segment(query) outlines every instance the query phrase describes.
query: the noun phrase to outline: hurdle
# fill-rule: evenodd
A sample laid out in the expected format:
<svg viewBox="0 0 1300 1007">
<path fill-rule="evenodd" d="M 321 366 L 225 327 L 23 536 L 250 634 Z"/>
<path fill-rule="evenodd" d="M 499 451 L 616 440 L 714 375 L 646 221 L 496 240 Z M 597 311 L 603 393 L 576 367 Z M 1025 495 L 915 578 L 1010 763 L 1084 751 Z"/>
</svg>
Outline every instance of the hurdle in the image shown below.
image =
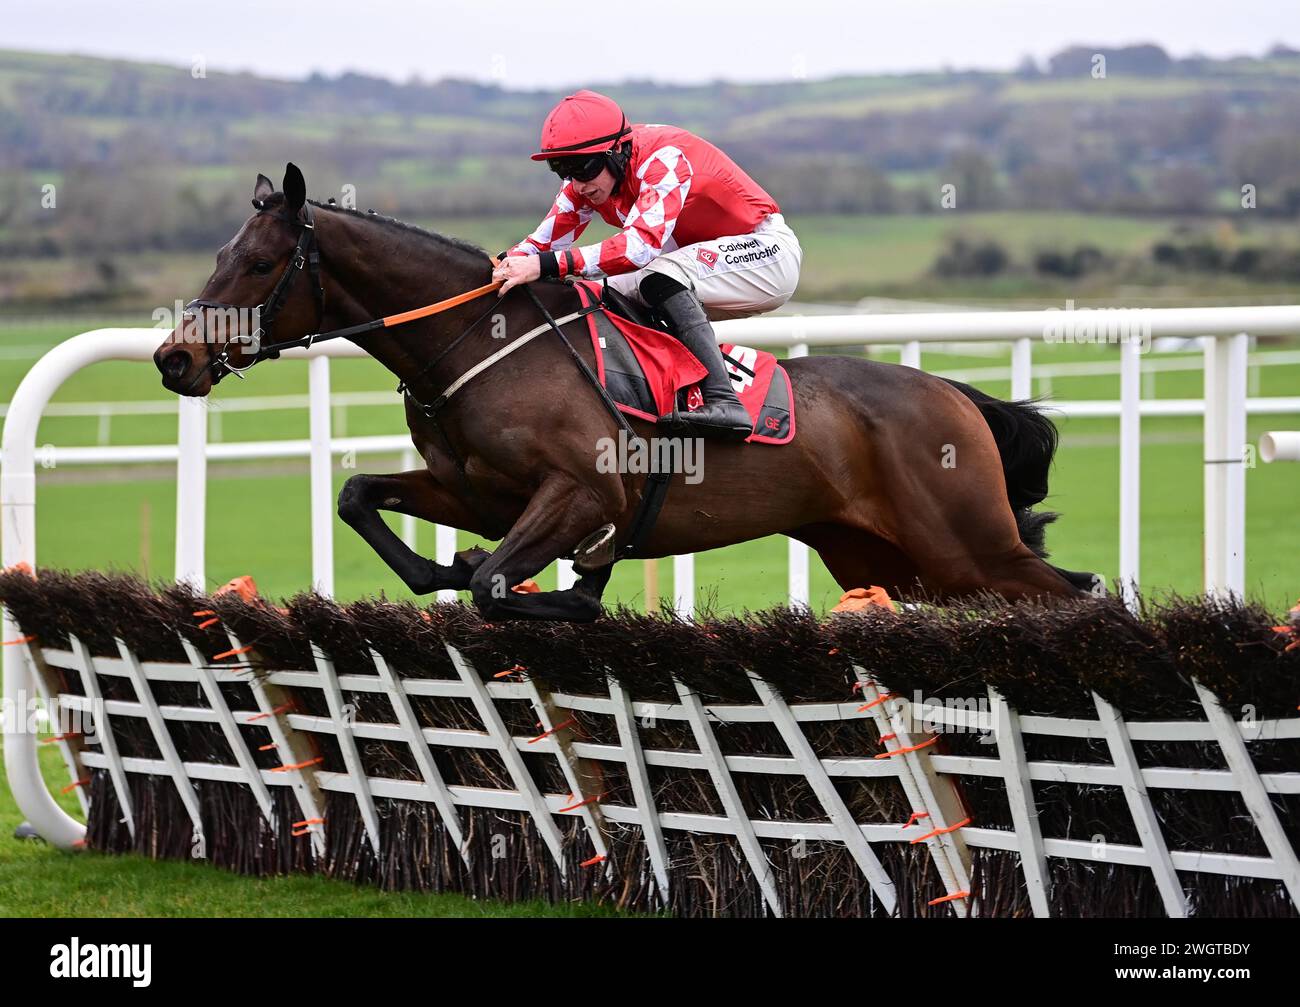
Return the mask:
<svg viewBox="0 0 1300 1007">
<path fill-rule="evenodd" d="M 1293 915 L 1300 904 L 1300 873 L 1292 842 L 1300 774 L 1290 772 L 1300 732 L 1290 688 L 1298 652 L 1232 589 L 1240 530 L 1221 528 L 1205 607 L 1139 619 L 1121 606 L 1105 609 L 1114 637 L 1088 636 L 1095 609 L 1060 617 L 991 610 L 964 628 L 906 612 L 814 618 L 797 607 L 773 622 L 728 626 L 729 639 L 749 660 L 721 660 L 703 681 L 680 661 L 644 695 L 644 668 L 611 670 L 641 636 L 671 639 L 684 653 L 708 654 L 721 623 L 662 620 L 609 625 L 605 651 L 592 650 L 591 630 L 559 629 L 539 642 L 519 628 L 485 627 L 458 606 L 333 606 L 331 550 L 313 553 L 313 594 L 284 617 L 268 606 L 205 596 L 203 546 L 206 427 L 201 402 L 181 400 L 177 595 L 156 596 L 138 584 L 4 574 L 6 713 L 43 699 L 49 710 L 97 714 L 93 736 L 56 737 L 92 831 L 58 807 L 40 776 L 34 734 L 6 720 L 5 763 L 15 800 L 40 834 L 55 846 L 134 850 L 137 835 L 164 835 L 158 855 L 203 855 L 235 869 L 322 870 L 357 880 L 497 896 L 591 897 L 687 915 L 823 915 L 1005 915 L 1065 915 L 1106 910 L 1105 889 L 1167 916 L 1260 912 Z M 35 566 L 35 430 L 43 407 L 66 376 L 99 359 L 148 359 L 159 338 L 153 330 L 101 330 L 57 347 L 23 382 L 5 425 L 0 487 L 6 567 Z M 929 692 L 975 632 L 1000 641 L 1033 625 L 1060 643 L 1078 635 L 1110 645 L 1081 655 L 1007 653 L 1003 669 L 981 668 L 974 710 L 931 709 Z M 1207 446 L 1230 458 L 1244 400 L 1244 335 L 1232 334 L 1207 344 Z M 1122 809 L 1120 839 L 1061 835 L 1035 787 L 1105 788 Z M 780 337 L 821 345 L 903 341 L 911 353 L 954 316 L 922 324 L 909 319 L 824 320 Z M 1187 797 L 1241 801 L 1253 834 L 1229 851 L 1207 833 L 1171 843 L 1164 820 Z M 1135 632 L 1158 667 L 1181 669 L 1194 690 L 1127 710 L 1122 690 L 1139 688 L 1142 667 L 1126 667 L 1118 692 L 1096 686 L 1097 655 L 1124 665 Z M 1300 329 L 1300 308 L 1168 310 L 1158 334 L 1202 334 L 1250 321 L 1258 333 Z M 1255 645 L 1263 665 L 1251 672 L 1261 693 L 1243 692 L 1233 664 L 1188 667 L 1180 640 L 1199 632 L 1217 634 L 1226 620 L 1235 643 Z M 148 639 L 126 618 L 70 635 L 49 618 L 93 593 L 141 604 Z M 510 815 L 506 847 L 519 850 L 508 884 L 494 880 L 492 851 L 465 842 Z M 439 784 L 438 762 L 464 752 L 490 753 L 494 773 Z M 1240 466 L 1207 465 L 1207 495 L 1238 515 Z M 979 323 L 974 338 L 1029 339 L 1033 311 Z M 1052 674 L 1065 700 L 1045 710 L 1014 687 L 1017 677 Z M 329 473 L 328 411 L 312 410 L 313 483 Z M 1151 761 L 1163 745 L 1217 760 L 1225 769 L 1181 768 Z M 412 834 L 432 853 L 390 879 L 376 865 L 402 855 Z M 757 814 L 754 778 L 797 786 Z M 331 345 L 311 362 L 313 389 L 328 388 L 328 356 L 360 353 Z M 220 834 L 213 816 L 218 801 L 236 810 L 242 838 Z M 400 746 L 406 779 L 373 755 L 373 745 Z M 385 653 L 393 634 L 423 638 L 420 655 Z M 313 506 L 313 541 L 328 536 L 333 513 Z M 218 612 L 219 627 L 191 631 L 193 611 Z M 187 753 L 186 730 L 204 725 L 208 748 Z M 384 716 L 356 720 L 356 708 L 378 697 Z M 1083 878 L 1100 863 L 1107 884 L 1091 889 Z M 753 345 L 777 338 L 760 325 L 744 336 Z M 621 772 L 614 797 L 597 784 Z M 698 802 L 680 801 L 684 773 Z M 330 620 L 358 627 L 340 639 Z M 1233 715 L 1247 704 L 1269 715 Z"/>
<path fill-rule="evenodd" d="M 59 845 L 194 859 L 256 875 L 302 871 L 394 888 L 464 892 L 478 897 L 600 900 L 626 909 L 692 916 L 841 916 L 1298 915 L 1300 871 L 1292 841 L 1300 811 L 1300 718 L 1293 713 L 1300 647 L 1256 608 L 1215 597 L 1134 616 L 1117 597 L 1058 607 L 990 605 L 974 613 L 872 610 L 819 617 L 785 608 L 752 620 L 608 619 L 596 624 L 485 624 L 462 604 L 336 603 L 310 592 L 280 608 L 230 593 L 209 597 L 180 584 L 160 594 L 126 576 L 13 571 L 0 575 L 0 595 L 23 634 L 17 647 L 55 710 L 94 724 L 58 738 L 90 817 Z"/>
</svg>

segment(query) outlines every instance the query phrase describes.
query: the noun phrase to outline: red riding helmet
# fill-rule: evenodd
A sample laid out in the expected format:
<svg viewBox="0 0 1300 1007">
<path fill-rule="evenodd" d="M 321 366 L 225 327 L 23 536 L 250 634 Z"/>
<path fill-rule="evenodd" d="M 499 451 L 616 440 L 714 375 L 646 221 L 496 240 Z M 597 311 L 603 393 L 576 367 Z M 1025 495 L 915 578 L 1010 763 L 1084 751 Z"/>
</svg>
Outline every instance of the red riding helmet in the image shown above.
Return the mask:
<svg viewBox="0 0 1300 1007">
<path fill-rule="evenodd" d="M 552 110 L 543 124 L 539 151 L 531 155 L 532 160 L 538 161 L 584 154 L 599 154 L 610 150 L 632 131 L 619 105 L 612 99 L 604 95 L 585 89 L 567 97 Z"/>
</svg>

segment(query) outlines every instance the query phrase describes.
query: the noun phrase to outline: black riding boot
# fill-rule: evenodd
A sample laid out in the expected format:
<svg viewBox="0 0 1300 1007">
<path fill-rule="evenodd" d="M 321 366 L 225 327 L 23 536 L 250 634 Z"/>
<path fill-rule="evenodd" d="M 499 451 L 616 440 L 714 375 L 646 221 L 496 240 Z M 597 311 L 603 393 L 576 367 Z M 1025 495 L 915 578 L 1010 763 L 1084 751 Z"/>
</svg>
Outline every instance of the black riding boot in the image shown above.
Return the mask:
<svg viewBox="0 0 1300 1007">
<path fill-rule="evenodd" d="M 697 435 L 725 440 L 744 441 L 753 431 L 753 422 L 735 393 L 713 330 L 700 302 L 692 291 L 679 287 L 678 291 L 660 301 L 657 306 L 668 318 L 678 339 L 709 371 L 700 386 L 705 402 L 699 409 L 688 412 L 676 411 L 661 418 L 661 422 Z"/>
</svg>

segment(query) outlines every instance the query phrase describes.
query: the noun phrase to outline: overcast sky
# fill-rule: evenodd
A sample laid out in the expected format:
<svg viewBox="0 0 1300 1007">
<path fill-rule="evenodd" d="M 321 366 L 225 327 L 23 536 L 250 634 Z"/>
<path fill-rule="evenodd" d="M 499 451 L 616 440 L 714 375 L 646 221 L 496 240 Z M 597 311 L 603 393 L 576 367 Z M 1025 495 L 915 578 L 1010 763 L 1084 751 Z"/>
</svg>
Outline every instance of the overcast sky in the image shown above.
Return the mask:
<svg viewBox="0 0 1300 1007">
<path fill-rule="evenodd" d="M 1293 0 L 956 0 L 585 0 L 314 0 L 305 3 L 288 0 L 5 0 L 0 7 L 0 48 L 37 49 L 190 65 L 200 55 L 210 70 L 250 70 L 262 75 L 296 78 L 318 70 L 332 76 L 347 69 L 404 81 L 415 74 L 429 81 L 448 76 L 500 82 L 506 87 L 559 89 L 579 84 L 648 78 L 667 83 L 768 80 L 943 68 L 1012 69 L 1026 53 L 1042 58 L 1070 44 L 1158 43 L 1176 56 L 1259 54 L 1279 40 L 1300 50 L 1300 4 Z"/>
</svg>

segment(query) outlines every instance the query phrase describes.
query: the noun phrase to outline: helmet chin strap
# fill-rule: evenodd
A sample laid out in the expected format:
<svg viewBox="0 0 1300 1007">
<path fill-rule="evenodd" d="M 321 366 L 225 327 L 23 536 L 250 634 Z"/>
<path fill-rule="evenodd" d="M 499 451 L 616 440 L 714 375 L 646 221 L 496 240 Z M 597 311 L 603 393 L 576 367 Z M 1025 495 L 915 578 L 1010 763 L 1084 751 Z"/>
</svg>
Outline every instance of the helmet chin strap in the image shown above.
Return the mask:
<svg viewBox="0 0 1300 1007">
<path fill-rule="evenodd" d="M 606 153 L 608 169 L 615 178 L 615 184 L 612 191 L 616 192 L 620 189 L 625 177 L 627 165 L 630 159 L 631 143 L 626 141 Z"/>
</svg>

